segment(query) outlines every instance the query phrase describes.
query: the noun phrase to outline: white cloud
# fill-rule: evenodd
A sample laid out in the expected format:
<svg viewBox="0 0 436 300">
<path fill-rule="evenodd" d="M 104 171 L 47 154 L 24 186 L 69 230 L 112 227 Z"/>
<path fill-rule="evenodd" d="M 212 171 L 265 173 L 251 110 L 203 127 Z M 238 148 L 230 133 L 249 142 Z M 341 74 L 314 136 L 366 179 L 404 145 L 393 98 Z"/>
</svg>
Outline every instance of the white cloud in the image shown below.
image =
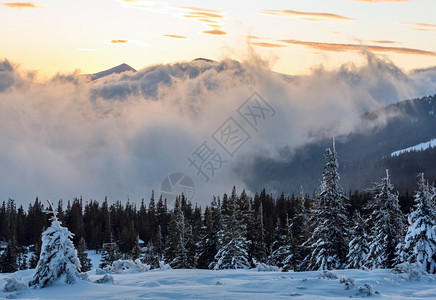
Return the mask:
<svg viewBox="0 0 436 300">
<path fill-rule="evenodd" d="M 367 63 L 360 67 L 349 64 L 332 71 L 316 68 L 310 75 L 295 77 L 283 76 L 258 67 L 269 65 L 255 57 L 244 63 L 227 60 L 220 62 L 200 61 L 152 66 L 139 71 L 111 75 L 92 82 L 77 74 L 58 75 L 43 84 L 33 82 L 28 74 L 6 61 L 0 62 L 0 137 L 3 146 L 0 152 L 0 192 L 1 197 L 5 200 L 10 197 L 21 203 L 32 201 L 37 194 L 42 199 L 70 199 L 76 196 L 101 200 L 106 194 L 111 201 L 129 199 L 136 201 L 149 196 L 153 188 L 158 195 L 161 180 L 171 172 L 184 172 L 192 177 L 197 187 L 195 201 L 201 204 L 210 203 L 211 195 L 229 191 L 233 184 L 242 185 L 243 179 L 235 176 L 233 170 L 241 160 L 249 161 L 256 154 L 278 157 L 278 150 L 284 147 L 294 149 L 316 138 L 318 134 L 337 135 L 349 132 L 358 128 L 361 113 L 399 100 L 435 93 L 436 71 L 432 69 L 406 74 L 391 63 L 366 52 Z M 229 116 L 237 116 L 236 110 L 255 90 L 276 110 L 276 116 L 262 123 L 258 132 L 246 127 L 252 137 L 233 157 L 224 157 L 229 161 L 206 184 L 189 164 L 187 158 L 204 141 L 224 153 L 210 136 Z"/>
</svg>

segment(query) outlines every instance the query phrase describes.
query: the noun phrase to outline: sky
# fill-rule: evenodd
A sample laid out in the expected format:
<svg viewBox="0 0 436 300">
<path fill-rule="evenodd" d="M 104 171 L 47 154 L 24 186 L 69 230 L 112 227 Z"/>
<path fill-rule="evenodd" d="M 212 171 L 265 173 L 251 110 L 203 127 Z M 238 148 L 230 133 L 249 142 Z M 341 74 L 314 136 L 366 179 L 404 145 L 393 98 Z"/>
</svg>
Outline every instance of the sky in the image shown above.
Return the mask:
<svg viewBox="0 0 436 300">
<path fill-rule="evenodd" d="M 359 61 L 358 53 L 362 47 L 389 58 L 399 67 L 408 70 L 436 65 L 436 0 L 404 0 L 264 1 L 172 1 L 120 0 L 77 0 L 73 1 L 43 0 L 31 2 L 1 0 L 0 5 L 0 42 L 0 57 L 18 63 L 26 69 L 38 71 L 40 75 L 51 76 L 59 72 L 71 72 L 78 69 L 80 73 L 94 73 L 125 62 L 137 70 L 154 64 L 191 60 L 200 57 L 216 60 L 229 57 L 240 60 L 249 44 L 255 48 L 258 54 L 270 60 L 274 71 L 290 74 L 303 74 L 322 62 L 324 66 L 332 68 L 347 61 Z"/>
<path fill-rule="evenodd" d="M 379 115 L 370 128 L 362 128 L 361 114 L 402 100 L 436 94 L 436 1 L 405 1 L 200 1 L 168 2 L 95 0 L 16 2 L 0 0 L 0 155 L 0 201 L 10 198 L 25 206 L 37 196 L 43 201 L 72 200 L 75 196 L 102 201 L 106 195 L 110 202 L 131 200 L 137 203 L 149 198 L 153 189 L 157 198 L 172 179 L 174 192 L 193 192 L 192 201 L 204 206 L 215 196 L 230 192 L 234 185 L 252 195 L 264 187 L 247 186 L 247 176 L 256 176 L 250 169 L 258 157 L 267 157 L 279 161 L 293 158 L 288 155 L 300 147 L 326 137 L 340 137 L 356 131 L 367 133 L 386 124 L 395 114 Z M 85 75 L 108 69 L 125 62 L 137 70 L 109 75 L 95 80 Z M 247 114 L 251 110 L 263 118 Z M 200 57 L 214 60 L 193 60 Z"/>
</svg>

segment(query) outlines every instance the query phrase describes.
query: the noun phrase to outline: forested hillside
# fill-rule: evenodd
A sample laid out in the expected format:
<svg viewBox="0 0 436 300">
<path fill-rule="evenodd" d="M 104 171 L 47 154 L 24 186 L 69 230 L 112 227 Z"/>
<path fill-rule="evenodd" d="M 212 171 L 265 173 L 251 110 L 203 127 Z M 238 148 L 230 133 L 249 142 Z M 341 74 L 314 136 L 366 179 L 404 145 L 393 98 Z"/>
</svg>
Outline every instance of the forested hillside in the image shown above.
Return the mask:
<svg viewBox="0 0 436 300">
<path fill-rule="evenodd" d="M 385 169 L 392 169 L 392 181 L 402 194 L 417 188 L 416 177 L 420 172 L 424 172 L 431 183 L 436 181 L 436 149 L 429 149 L 425 151 L 411 152 L 394 157 L 390 157 L 392 152 L 429 141 L 436 137 L 436 95 L 416 99 L 403 101 L 363 115 L 359 132 L 336 138 L 336 147 L 340 155 L 341 184 L 345 190 L 361 190 L 369 187 L 385 174 Z M 319 168 L 323 163 L 320 154 L 331 142 L 329 137 L 290 152 L 285 149 L 280 150 L 281 160 L 259 157 L 255 160 L 253 165 L 239 167 L 241 177 L 244 178 L 251 190 L 258 191 L 259 187 L 265 187 L 274 192 L 296 193 L 300 185 L 304 186 L 306 190 L 311 192 L 319 186 Z"/>
</svg>

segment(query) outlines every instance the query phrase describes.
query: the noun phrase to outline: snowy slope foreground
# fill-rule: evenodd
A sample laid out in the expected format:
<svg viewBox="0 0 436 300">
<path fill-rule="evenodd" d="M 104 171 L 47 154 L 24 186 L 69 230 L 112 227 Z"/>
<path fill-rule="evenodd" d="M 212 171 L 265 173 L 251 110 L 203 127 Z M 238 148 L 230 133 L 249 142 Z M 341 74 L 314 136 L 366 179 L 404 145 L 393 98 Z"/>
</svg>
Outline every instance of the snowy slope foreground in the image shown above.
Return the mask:
<svg viewBox="0 0 436 300">
<path fill-rule="evenodd" d="M 427 149 L 436 147 L 436 139 L 429 140 L 431 141 L 421 143 L 417 145 L 400 150 L 391 153 L 391 157 L 393 157 L 401 155 L 401 154 L 413 151 L 422 151 L 427 150 Z"/>
<path fill-rule="evenodd" d="M 5 280 L 10 274 L 0 274 L 0 299 L 9 298 L 46 299 L 252 299 L 337 299 L 369 297 L 379 299 L 436 299 L 436 275 L 428 275 L 417 273 L 394 273 L 390 270 L 374 270 L 370 271 L 352 270 L 327 271 L 323 272 L 317 271 L 292 273 L 270 272 L 259 272 L 255 270 L 180 270 L 152 270 L 148 272 L 117 274 L 111 274 L 113 281 L 100 284 L 92 283 L 88 281 L 79 281 L 71 286 L 58 280 L 53 286 L 41 289 L 32 289 L 26 288 L 19 292 L 4 292 Z M 26 270 L 13 273 L 19 279 L 30 280 L 35 270 Z M 92 281 L 102 277 L 96 274 L 95 269 L 87 273 Z"/>
</svg>

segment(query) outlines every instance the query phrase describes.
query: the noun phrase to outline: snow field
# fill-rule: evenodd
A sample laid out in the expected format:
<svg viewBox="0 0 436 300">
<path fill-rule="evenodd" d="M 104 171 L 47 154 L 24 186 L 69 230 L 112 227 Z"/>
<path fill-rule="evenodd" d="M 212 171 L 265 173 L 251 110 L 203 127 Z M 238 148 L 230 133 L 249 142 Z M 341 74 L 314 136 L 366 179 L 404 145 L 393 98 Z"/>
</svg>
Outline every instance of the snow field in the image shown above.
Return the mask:
<svg viewBox="0 0 436 300">
<path fill-rule="evenodd" d="M 356 270 L 341 270 L 323 273 L 319 271 L 301 272 L 259 272 L 254 269 L 250 270 L 162 270 L 156 269 L 148 272 L 117 274 L 111 274 L 114 283 L 97 284 L 86 281 L 79 281 L 71 285 L 66 284 L 62 281 L 55 282 L 52 286 L 41 289 L 24 289 L 20 293 L 14 292 L 5 293 L 3 289 L 6 282 L 4 278 L 11 274 L 0 274 L 0 298 L 41 299 L 254 299 L 343 299 L 353 297 L 359 298 L 370 296 L 365 292 L 358 292 L 366 284 L 370 284 L 374 293 L 371 297 L 379 299 L 436 299 L 436 275 L 423 275 L 417 280 L 409 278 L 409 274 L 395 274 L 390 270 L 374 270 L 370 271 Z M 25 270 L 14 273 L 15 277 L 29 281 L 32 277 L 35 270 Z M 345 284 L 341 282 L 341 278 L 353 278 L 354 284 L 347 290 Z M 97 275 L 94 269 L 88 272 L 91 282 L 103 276 Z"/>
</svg>

